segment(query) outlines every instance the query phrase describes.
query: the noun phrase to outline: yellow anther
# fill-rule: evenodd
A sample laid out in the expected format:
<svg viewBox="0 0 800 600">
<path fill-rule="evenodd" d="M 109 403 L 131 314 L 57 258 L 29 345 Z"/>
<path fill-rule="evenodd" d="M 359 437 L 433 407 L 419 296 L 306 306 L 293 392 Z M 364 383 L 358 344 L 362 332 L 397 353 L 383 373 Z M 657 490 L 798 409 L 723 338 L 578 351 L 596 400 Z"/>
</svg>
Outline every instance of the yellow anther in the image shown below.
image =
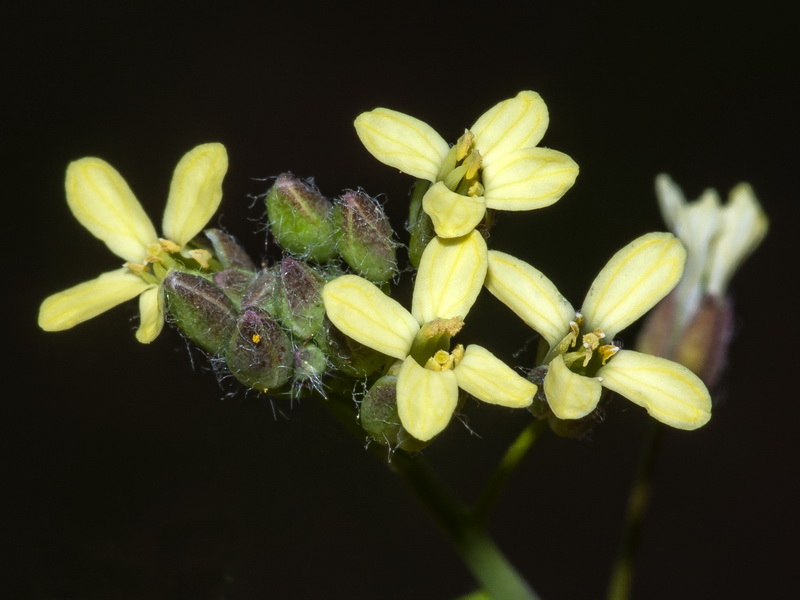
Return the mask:
<svg viewBox="0 0 800 600">
<path fill-rule="evenodd" d="M 262 339 L 260 335 L 256 333 L 254 333 L 251 338 L 253 343 L 258 344 L 261 340 Z"/>
<path fill-rule="evenodd" d="M 451 370 L 456 366 L 463 356 L 463 346 L 459 345 L 452 353 L 442 350 L 437 351 L 435 354 L 426 361 L 425 368 L 435 371 L 440 371 Z"/>
<path fill-rule="evenodd" d="M 609 344 L 601 346 L 596 350 L 601 357 L 601 364 L 605 365 L 609 359 L 615 355 L 619 351 L 619 347 L 612 344 Z"/>
<path fill-rule="evenodd" d="M 123 266 L 128 269 L 136 275 L 140 275 L 148 271 L 148 266 L 145 264 L 141 264 L 129 262 L 125 262 Z"/>
<path fill-rule="evenodd" d="M 464 320 L 460 317 L 454 317 L 447 319 L 438 318 L 424 324 L 420 332 L 422 336 L 429 339 L 441 335 L 446 334 L 450 336 L 454 336 L 460 331 L 464 324 Z"/>
<path fill-rule="evenodd" d="M 462 164 L 468 168 L 465 174 L 465 179 L 471 179 L 475 178 L 482 163 L 482 158 L 479 151 L 477 149 L 473 149 L 466 157 Z"/>
<path fill-rule="evenodd" d="M 176 253 L 181 250 L 181 246 L 170 240 L 162 238 L 160 238 L 159 241 L 160 248 L 164 251 L 168 253 Z"/>
<path fill-rule="evenodd" d="M 196 249 L 188 252 L 188 255 L 192 258 L 204 269 L 209 269 L 209 262 L 212 258 L 212 254 L 206 250 L 200 249 Z"/>
<path fill-rule="evenodd" d="M 480 181 L 474 181 L 470 186 L 467 191 L 467 195 L 471 197 L 479 196 L 483 196 L 485 189 L 483 185 Z"/>
<path fill-rule="evenodd" d="M 594 350 L 597 350 L 600 344 L 600 340 L 605 337 L 605 333 L 599 329 L 595 329 L 593 332 L 585 334 L 582 339 L 582 344 L 585 350 L 585 355 L 583 363 L 583 367 L 587 366 L 592 356 Z"/>
<path fill-rule="evenodd" d="M 473 146 L 474 142 L 474 135 L 470 130 L 465 130 L 464 134 L 459 139 L 456 144 L 456 160 L 459 161 L 463 160 L 469 153 Z"/>
</svg>

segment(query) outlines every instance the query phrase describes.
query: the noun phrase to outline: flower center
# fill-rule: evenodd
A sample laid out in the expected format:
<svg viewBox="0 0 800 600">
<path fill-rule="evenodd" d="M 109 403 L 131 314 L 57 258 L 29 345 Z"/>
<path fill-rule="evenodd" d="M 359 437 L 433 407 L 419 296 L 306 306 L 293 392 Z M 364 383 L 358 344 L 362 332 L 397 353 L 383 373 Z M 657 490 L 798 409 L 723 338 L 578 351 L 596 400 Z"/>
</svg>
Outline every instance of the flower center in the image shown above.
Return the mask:
<svg viewBox="0 0 800 600">
<path fill-rule="evenodd" d="M 482 183 L 482 158 L 474 142 L 474 134 L 466 129 L 465 132 L 450 150 L 444 161 L 437 177 L 437 181 L 442 181 L 451 190 L 461 195 L 472 196 L 482 196 L 484 192 L 484 187 Z"/>
<path fill-rule="evenodd" d="M 435 371 L 439 371 L 452 370 L 460 362 L 464 355 L 464 345 L 458 344 L 451 353 L 444 350 L 439 350 L 427 360 L 424 366 L 427 369 Z"/>
<path fill-rule="evenodd" d="M 578 312 L 574 321 L 570 321 L 570 331 L 557 347 L 557 352 L 562 354 L 566 365 L 573 371 L 584 375 L 591 376 L 619 351 L 619 347 L 613 344 L 600 344 L 605 337 L 605 332 L 597 328 L 582 334 L 583 316 Z"/>
<path fill-rule="evenodd" d="M 180 270 L 206 270 L 210 268 L 213 257 L 209 251 L 202 249 L 194 249 L 188 250 L 184 249 L 173 241 L 162 238 L 147 247 L 147 254 L 143 263 L 126 262 L 123 266 L 133 273 L 149 283 L 159 284 L 170 271 L 176 268 Z"/>
</svg>

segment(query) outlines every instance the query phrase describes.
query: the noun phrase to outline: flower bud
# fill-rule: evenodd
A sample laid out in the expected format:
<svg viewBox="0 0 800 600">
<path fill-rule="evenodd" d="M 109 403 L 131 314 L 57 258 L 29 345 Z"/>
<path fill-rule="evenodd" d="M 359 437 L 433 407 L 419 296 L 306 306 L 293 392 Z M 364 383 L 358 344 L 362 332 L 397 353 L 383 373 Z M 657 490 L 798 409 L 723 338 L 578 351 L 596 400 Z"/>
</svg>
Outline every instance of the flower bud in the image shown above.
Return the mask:
<svg viewBox="0 0 800 600">
<path fill-rule="evenodd" d="M 396 391 L 397 377 L 387 375 L 377 380 L 364 397 L 360 407 L 360 418 L 362 427 L 368 435 L 380 444 L 392 448 L 398 448 L 410 452 L 416 452 L 421 450 L 429 444 L 416 439 L 408 433 L 402 425 L 397 410 Z"/>
<path fill-rule="evenodd" d="M 395 255 L 396 244 L 393 240 L 393 232 L 387 216 L 379 203 L 361 191 L 347 191 L 337 202 L 334 208 L 333 219 L 335 225 L 341 232 L 337 247 L 340 255 L 359 275 L 376 283 L 383 283 L 389 281 L 397 271 Z"/>
<path fill-rule="evenodd" d="M 320 194 L 318 190 L 289 173 L 285 173 L 278 176 L 266 198 L 266 207 L 271 230 L 278 244 L 288 252 L 320 262 L 329 261 L 335 254 L 336 240 L 335 229 L 331 218 L 332 203 Z"/>
<path fill-rule="evenodd" d="M 313 343 L 309 342 L 295 348 L 294 355 L 294 379 L 297 381 L 306 381 L 304 380 L 318 381 L 324 374 L 327 368 L 327 358 L 324 352 L 317 346 Z"/>
<path fill-rule="evenodd" d="M 321 332 L 325 313 L 321 292 L 325 282 L 321 275 L 311 267 L 304 263 L 290 258 L 283 258 L 278 267 L 280 282 L 275 304 L 275 315 L 297 338 L 308 339 Z"/>
<path fill-rule="evenodd" d="M 205 236 L 209 239 L 213 247 L 215 255 L 222 265 L 223 269 L 238 268 L 251 271 L 255 271 L 256 267 L 252 260 L 245 250 L 233 236 L 219 229 L 209 229 L 204 231 Z"/>
<path fill-rule="evenodd" d="M 243 296 L 241 304 L 245 308 L 255 307 L 272 314 L 274 314 L 279 286 L 279 277 L 277 271 L 273 268 L 260 271 L 248 287 Z"/>
<path fill-rule="evenodd" d="M 238 310 L 240 310 L 242 305 L 242 299 L 248 290 L 255 278 L 255 274 L 251 271 L 236 267 L 231 267 L 218 272 L 213 275 L 214 282 L 221 288 Z"/>
<path fill-rule="evenodd" d="M 220 287 L 200 276 L 180 271 L 171 271 L 163 281 L 167 302 L 167 307 L 177 327 L 191 340 L 206 351 L 217 354 L 223 351 L 234 328 L 236 319 L 236 308 Z"/>
<path fill-rule="evenodd" d="M 325 317 L 323 331 L 323 335 L 318 337 L 317 340 L 333 366 L 344 375 L 358 379 L 366 377 L 385 366 L 390 359 L 385 355 L 348 337 L 339 330 Z"/>
<path fill-rule="evenodd" d="M 246 386 L 265 392 L 280 387 L 290 379 L 293 369 L 293 358 L 290 340 L 282 327 L 265 312 L 254 308 L 248 308 L 242 313 L 230 338 L 225 356 L 228 368 L 234 377 Z"/>
</svg>

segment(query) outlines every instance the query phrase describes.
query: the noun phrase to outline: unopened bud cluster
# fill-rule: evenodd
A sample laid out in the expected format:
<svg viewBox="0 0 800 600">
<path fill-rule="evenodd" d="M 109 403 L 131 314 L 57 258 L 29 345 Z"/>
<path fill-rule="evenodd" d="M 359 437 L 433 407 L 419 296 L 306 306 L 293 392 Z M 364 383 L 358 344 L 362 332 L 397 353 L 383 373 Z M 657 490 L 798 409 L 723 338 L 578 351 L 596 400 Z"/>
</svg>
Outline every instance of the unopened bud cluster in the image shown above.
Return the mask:
<svg viewBox="0 0 800 600">
<path fill-rule="evenodd" d="M 213 274 L 175 270 L 164 281 L 168 309 L 176 326 L 193 342 L 207 352 L 222 358 L 232 376 L 246 386 L 264 392 L 297 394 L 310 387 L 324 394 L 322 383 L 324 375 L 338 373 L 353 378 L 367 377 L 386 365 L 385 356 L 346 337 L 327 320 L 321 293 L 326 282 L 342 274 L 345 265 L 360 275 L 379 283 L 386 283 L 396 274 L 395 244 L 389 220 L 378 203 L 361 191 L 348 191 L 332 203 L 312 186 L 287 173 L 278 177 L 266 198 L 270 229 L 285 256 L 272 265 L 259 268 L 232 236 L 215 228 L 204 233 L 221 268 Z"/>
</svg>

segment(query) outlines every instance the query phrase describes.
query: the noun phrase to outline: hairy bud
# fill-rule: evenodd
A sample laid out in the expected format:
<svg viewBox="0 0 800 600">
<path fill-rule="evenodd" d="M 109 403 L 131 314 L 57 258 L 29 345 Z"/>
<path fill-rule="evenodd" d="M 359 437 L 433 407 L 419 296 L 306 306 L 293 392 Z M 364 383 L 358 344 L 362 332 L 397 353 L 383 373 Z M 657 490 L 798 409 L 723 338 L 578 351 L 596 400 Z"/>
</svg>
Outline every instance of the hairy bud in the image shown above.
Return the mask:
<svg viewBox="0 0 800 600">
<path fill-rule="evenodd" d="M 250 271 L 255 271 L 256 267 L 252 260 L 245 250 L 233 236 L 219 229 L 209 229 L 204 231 L 205 236 L 209 239 L 213 247 L 215 255 L 222 265 L 223 269 L 236 268 L 242 269 Z"/>
<path fill-rule="evenodd" d="M 290 253 L 320 262 L 328 261 L 336 255 L 335 229 L 331 217 L 333 204 L 313 187 L 288 173 L 278 176 L 266 198 L 266 207 L 272 233 L 280 246 Z"/>
<path fill-rule="evenodd" d="M 314 269 L 306 264 L 290 258 L 284 258 L 278 266 L 279 282 L 278 293 L 275 304 L 275 315 L 297 338 L 308 339 L 322 331 L 325 312 L 321 292 L 325 282 L 321 275 Z"/>
<path fill-rule="evenodd" d="M 360 417 L 362 427 L 370 437 L 382 445 L 392 448 L 398 448 L 410 452 L 421 451 L 429 443 L 418 440 L 406 431 L 400 421 L 397 410 L 396 391 L 397 377 L 387 375 L 377 380 L 366 394 L 361 404 Z"/>
<path fill-rule="evenodd" d="M 336 203 L 333 215 L 334 223 L 341 232 L 338 242 L 338 250 L 343 259 L 361 276 L 377 283 L 384 283 L 390 280 L 397 271 L 395 251 L 397 245 L 393 240 L 393 232 L 387 216 L 379 203 L 361 191 L 347 191 Z"/>
<path fill-rule="evenodd" d="M 246 386 L 265 392 L 280 387 L 291 378 L 293 370 L 293 359 L 291 343 L 285 331 L 267 312 L 248 307 L 241 315 L 230 338 L 225 356 L 228 368 L 234 377 Z"/>
<path fill-rule="evenodd" d="M 167 300 L 167 307 L 174 320 L 175 325 L 193 342 L 209 352 L 217 354 L 223 351 L 234 328 L 236 319 L 236 308 L 220 287 L 200 276 L 179 271 L 173 271 L 164 279 L 163 284 Z"/>
</svg>

